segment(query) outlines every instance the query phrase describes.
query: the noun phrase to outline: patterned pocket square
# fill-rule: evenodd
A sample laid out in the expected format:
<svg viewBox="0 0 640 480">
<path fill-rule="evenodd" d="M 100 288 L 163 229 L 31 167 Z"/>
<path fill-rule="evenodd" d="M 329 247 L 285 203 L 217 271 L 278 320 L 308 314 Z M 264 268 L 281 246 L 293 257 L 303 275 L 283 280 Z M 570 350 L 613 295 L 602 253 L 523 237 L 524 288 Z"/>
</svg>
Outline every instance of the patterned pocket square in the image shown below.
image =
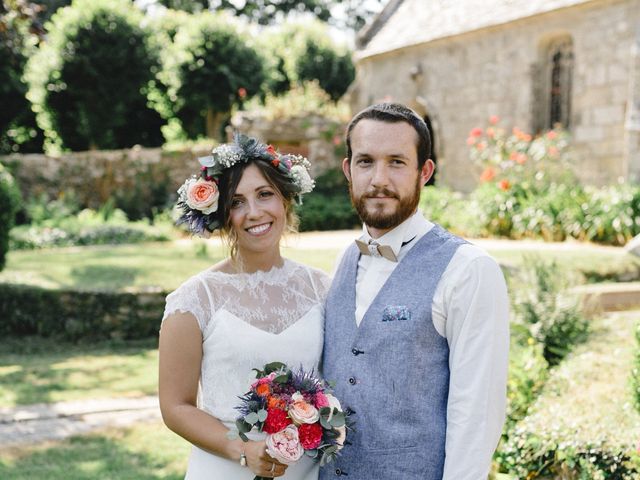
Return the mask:
<svg viewBox="0 0 640 480">
<path fill-rule="evenodd" d="M 382 319 L 383 322 L 393 321 L 400 320 L 402 321 L 411 320 L 411 312 L 409 308 L 405 306 L 399 305 L 392 305 L 384 308 Z"/>
</svg>

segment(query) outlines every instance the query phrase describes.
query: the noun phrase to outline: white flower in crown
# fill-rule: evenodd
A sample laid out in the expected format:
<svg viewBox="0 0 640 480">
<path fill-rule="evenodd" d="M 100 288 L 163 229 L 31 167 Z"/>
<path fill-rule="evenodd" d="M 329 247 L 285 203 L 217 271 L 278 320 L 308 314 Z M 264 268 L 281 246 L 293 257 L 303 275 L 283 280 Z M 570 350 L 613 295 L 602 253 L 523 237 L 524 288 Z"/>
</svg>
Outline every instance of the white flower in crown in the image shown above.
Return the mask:
<svg viewBox="0 0 640 480">
<path fill-rule="evenodd" d="M 293 179 L 295 184 L 299 187 L 299 193 L 304 194 L 308 193 L 312 191 L 315 185 L 315 181 L 311 178 L 307 168 L 301 164 L 296 164 L 291 167 L 290 175 L 291 175 Z"/>
</svg>

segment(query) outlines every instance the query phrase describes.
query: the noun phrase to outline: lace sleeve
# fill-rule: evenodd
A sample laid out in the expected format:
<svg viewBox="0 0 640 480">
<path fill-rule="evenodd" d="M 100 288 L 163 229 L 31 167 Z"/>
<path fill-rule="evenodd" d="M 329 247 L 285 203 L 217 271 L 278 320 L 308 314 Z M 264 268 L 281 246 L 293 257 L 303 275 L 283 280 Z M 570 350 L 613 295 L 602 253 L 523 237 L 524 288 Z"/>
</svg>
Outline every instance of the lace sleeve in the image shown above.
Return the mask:
<svg viewBox="0 0 640 480">
<path fill-rule="evenodd" d="M 180 287 L 166 297 L 165 309 L 162 320 L 163 321 L 170 315 L 177 312 L 186 313 L 190 313 L 195 317 L 202 332 L 204 332 L 211 318 L 213 310 L 213 306 L 204 282 L 196 276 L 183 283 Z"/>
<path fill-rule="evenodd" d="M 317 299 L 320 303 L 324 303 L 326 297 L 330 287 L 331 283 L 331 277 L 330 277 L 322 271 L 311 268 L 307 268 Z"/>
</svg>

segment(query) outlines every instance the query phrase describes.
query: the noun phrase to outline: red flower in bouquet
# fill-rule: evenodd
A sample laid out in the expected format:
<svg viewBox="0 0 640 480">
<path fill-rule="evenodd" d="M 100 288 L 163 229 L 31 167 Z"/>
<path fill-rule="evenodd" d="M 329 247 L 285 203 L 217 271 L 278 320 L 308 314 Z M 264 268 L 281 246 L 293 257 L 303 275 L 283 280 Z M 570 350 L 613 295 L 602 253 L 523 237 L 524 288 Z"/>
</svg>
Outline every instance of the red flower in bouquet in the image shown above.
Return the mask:
<svg viewBox="0 0 640 480">
<path fill-rule="evenodd" d="M 304 424 L 298 427 L 298 431 L 300 442 L 302 446 L 305 450 L 311 450 L 317 448 L 320 444 L 322 439 L 323 429 L 319 423 L 314 423 L 312 424 Z"/>
<path fill-rule="evenodd" d="M 286 411 L 278 408 L 267 408 L 267 417 L 264 423 L 263 431 L 269 434 L 273 434 L 282 430 L 292 423 L 292 421 L 289 417 Z"/>
<path fill-rule="evenodd" d="M 264 397 L 268 396 L 271 392 L 271 388 L 269 384 L 265 383 L 256 386 L 256 392 L 259 396 Z"/>
</svg>

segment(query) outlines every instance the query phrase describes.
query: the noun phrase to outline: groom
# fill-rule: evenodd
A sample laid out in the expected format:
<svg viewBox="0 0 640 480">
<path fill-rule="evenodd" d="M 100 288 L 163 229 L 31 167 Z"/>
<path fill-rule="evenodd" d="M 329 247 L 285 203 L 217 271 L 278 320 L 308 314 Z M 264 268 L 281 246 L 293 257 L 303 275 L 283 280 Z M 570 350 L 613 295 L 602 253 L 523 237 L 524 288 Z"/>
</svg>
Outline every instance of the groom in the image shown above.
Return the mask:
<svg viewBox="0 0 640 480">
<path fill-rule="evenodd" d="M 347 129 L 347 155 L 342 166 L 350 186 L 351 199 L 364 223 L 362 236 L 343 254 L 327 299 L 323 367 L 324 378 L 335 381 L 335 394 L 354 415 L 355 428 L 337 461 L 321 469 L 321 480 L 344 476 L 351 480 L 486 480 L 504 422 L 509 338 L 507 292 L 501 269 L 484 251 L 425 219 L 417 209 L 421 189 L 434 172 L 434 162 L 429 159 L 430 137 L 424 121 L 413 111 L 399 104 L 386 103 L 370 106 L 353 117 Z"/>
</svg>

